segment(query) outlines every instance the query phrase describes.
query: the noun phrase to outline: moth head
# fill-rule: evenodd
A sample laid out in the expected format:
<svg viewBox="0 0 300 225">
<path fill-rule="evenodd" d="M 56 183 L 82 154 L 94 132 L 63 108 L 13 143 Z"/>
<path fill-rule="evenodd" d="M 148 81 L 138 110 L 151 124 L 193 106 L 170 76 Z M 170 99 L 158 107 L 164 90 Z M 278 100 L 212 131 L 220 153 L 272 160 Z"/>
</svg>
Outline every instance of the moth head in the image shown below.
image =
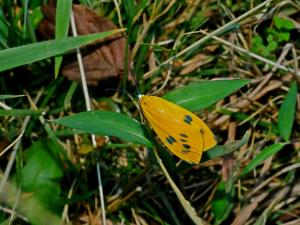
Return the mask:
<svg viewBox="0 0 300 225">
<path fill-rule="evenodd" d="M 149 96 L 147 96 L 139 94 L 138 96 L 140 105 L 143 106 L 147 105 L 148 100 Z"/>
</svg>

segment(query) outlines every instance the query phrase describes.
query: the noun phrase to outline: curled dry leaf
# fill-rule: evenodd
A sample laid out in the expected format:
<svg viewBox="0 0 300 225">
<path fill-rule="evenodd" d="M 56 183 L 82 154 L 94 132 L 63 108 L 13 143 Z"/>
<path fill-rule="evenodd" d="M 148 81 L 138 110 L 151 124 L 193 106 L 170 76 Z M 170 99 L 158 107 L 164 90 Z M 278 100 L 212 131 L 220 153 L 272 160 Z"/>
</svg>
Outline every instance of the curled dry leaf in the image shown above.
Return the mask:
<svg viewBox="0 0 300 225">
<path fill-rule="evenodd" d="M 97 85 L 99 80 L 110 78 L 119 78 L 123 73 L 125 58 L 126 41 L 125 37 L 120 34 L 116 34 L 105 39 L 97 41 L 80 49 L 83 56 L 83 61 L 87 82 L 91 85 Z M 73 12 L 78 35 L 84 35 L 112 30 L 117 28 L 112 22 L 105 18 L 97 15 L 95 12 L 84 6 L 73 4 Z M 50 1 L 49 5 L 45 5 L 41 8 L 45 17 L 41 22 L 39 26 L 39 31 L 47 38 L 53 38 L 55 30 L 55 1 Z M 62 70 L 62 74 L 70 80 L 80 80 L 79 68 L 77 62 L 74 58 L 68 57 L 66 59 L 69 63 L 63 66 Z M 130 71 L 128 71 L 129 76 L 130 78 Z M 129 60 L 127 60 L 129 65 Z"/>
</svg>

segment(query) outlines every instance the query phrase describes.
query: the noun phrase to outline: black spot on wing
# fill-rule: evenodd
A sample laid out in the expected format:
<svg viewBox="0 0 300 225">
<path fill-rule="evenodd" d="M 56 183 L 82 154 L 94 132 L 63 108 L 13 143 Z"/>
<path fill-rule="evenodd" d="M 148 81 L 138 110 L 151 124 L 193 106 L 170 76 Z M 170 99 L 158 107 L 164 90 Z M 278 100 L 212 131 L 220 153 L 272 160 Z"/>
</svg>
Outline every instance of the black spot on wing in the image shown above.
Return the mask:
<svg viewBox="0 0 300 225">
<path fill-rule="evenodd" d="M 190 125 L 191 125 L 191 123 L 193 120 L 191 116 L 189 115 L 185 115 L 184 118 L 184 122 Z"/>
<path fill-rule="evenodd" d="M 172 143 L 177 142 L 175 138 L 169 135 L 166 139 L 166 141 L 170 144 L 174 144 Z"/>
<path fill-rule="evenodd" d="M 179 136 L 186 138 L 189 136 L 183 133 L 180 133 Z"/>
<path fill-rule="evenodd" d="M 190 150 L 188 149 L 183 149 L 182 152 L 184 154 L 186 154 L 190 152 Z"/>
<path fill-rule="evenodd" d="M 191 149 L 191 146 L 188 144 L 183 144 L 182 146 L 186 149 Z"/>
<path fill-rule="evenodd" d="M 179 139 L 179 141 L 185 143 L 189 141 L 187 139 L 188 137 L 189 136 L 183 133 L 180 133 L 179 136 L 183 137 Z M 184 145 L 186 144 L 182 144 Z"/>
</svg>

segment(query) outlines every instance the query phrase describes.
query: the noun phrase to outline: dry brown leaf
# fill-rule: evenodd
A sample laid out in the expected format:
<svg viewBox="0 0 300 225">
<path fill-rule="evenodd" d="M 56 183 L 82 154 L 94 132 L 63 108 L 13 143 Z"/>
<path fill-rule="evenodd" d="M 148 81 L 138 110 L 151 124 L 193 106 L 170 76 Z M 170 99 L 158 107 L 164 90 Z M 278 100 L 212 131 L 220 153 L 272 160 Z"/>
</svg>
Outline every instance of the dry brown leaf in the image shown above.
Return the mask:
<svg viewBox="0 0 300 225">
<path fill-rule="evenodd" d="M 73 223 L 84 225 L 100 225 L 104 224 L 102 222 L 101 210 L 100 208 L 96 208 L 93 212 L 91 209 L 89 205 L 85 204 L 84 203 L 85 211 L 78 219 L 78 221 L 73 221 Z M 111 225 L 113 224 L 111 220 L 107 219 L 106 218 L 106 223 L 107 225 Z"/>
<path fill-rule="evenodd" d="M 246 223 L 246 222 L 250 217 L 253 212 L 258 206 L 258 204 L 268 196 L 268 193 L 266 192 L 261 194 L 254 199 L 252 203 L 251 203 L 247 206 L 242 209 L 238 214 L 234 220 L 232 224 L 233 225 L 242 225 Z"/>
<path fill-rule="evenodd" d="M 87 82 L 91 85 L 97 85 L 99 80 L 105 79 L 113 77 L 116 78 L 123 74 L 126 45 L 126 39 L 121 34 L 117 34 L 103 40 L 99 40 L 81 49 L 81 52 L 83 56 L 83 61 Z M 112 22 L 105 18 L 97 15 L 95 12 L 84 6 L 73 4 L 73 12 L 78 35 L 83 35 L 118 29 Z M 55 1 L 50 1 L 49 5 L 45 5 L 41 8 L 45 16 L 39 26 L 39 30 L 42 34 L 44 36 L 48 38 L 53 38 L 55 27 Z M 71 80 L 80 80 L 79 68 L 76 60 L 71 60 L 71 62 L 62 68 L 62 74 Z M 70 61 L 70 57 L 67 57 L 67 61 Z"/>
<path fill-rule="evenodd" d="M 217 44 L 214 44 L 206 46 L 206 47 L 202 50 L 207 51 L 211 53 L 216 51 L 216 50 L 221 46 Z"/>
<path fill-rule="evenodd" d="M 230 176 L 232 176 L 233 170 L 233 168 L 235 164 L 236 163 L 234 158 L 230 155 L 225 155 L 223 158 L 222 168 L 221 172 L 222 170 L 222 177 L 224 182 L 227 182 Z"/>
<path fill-rule="evenodd" d="M 260 177 L 262 177 L 268 173 L 271 169 L 274 156 L 273 154 L 272 156 L 265 160 L 263 164 L 262 168 L 260 172 Z"/>
<path fill-rule="evenodd" d="M 198 54 L 190 60 L 182 64 L 183 68 L 180 73 L 180 75 L 185 75 L 191 73 L 196 70 L 200 67 L 210 62 L 212 59 L 207 57 L 206 55 L 202 54 Z"/>
</svg>

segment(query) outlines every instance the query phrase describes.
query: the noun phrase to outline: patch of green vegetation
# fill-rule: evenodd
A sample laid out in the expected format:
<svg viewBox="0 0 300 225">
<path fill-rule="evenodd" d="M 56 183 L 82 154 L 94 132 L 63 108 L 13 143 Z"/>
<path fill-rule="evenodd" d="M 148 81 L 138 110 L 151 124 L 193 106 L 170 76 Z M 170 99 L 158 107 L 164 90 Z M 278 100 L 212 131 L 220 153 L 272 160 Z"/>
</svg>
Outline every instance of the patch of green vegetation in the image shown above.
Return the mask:
<svg viewBox="0 0 300 225">
<path fill-rule="evenodd" d="M 251 50 L 256 53 L 260 55 L 271 59 L 274 60 L 276 56 L 274 54 L 276 53 L 280 46 L 281 46 L 288 42 L 290 39 L 291 31 L 296 28 L 295 27 L 292 21 L 288 19 L 282 18 L 276 15 L 273 19 L 273 25 L 272 27 L 268 27 L 262 34 L 255 35 L 252 40 L 252 45 Z"/>
</svg>

